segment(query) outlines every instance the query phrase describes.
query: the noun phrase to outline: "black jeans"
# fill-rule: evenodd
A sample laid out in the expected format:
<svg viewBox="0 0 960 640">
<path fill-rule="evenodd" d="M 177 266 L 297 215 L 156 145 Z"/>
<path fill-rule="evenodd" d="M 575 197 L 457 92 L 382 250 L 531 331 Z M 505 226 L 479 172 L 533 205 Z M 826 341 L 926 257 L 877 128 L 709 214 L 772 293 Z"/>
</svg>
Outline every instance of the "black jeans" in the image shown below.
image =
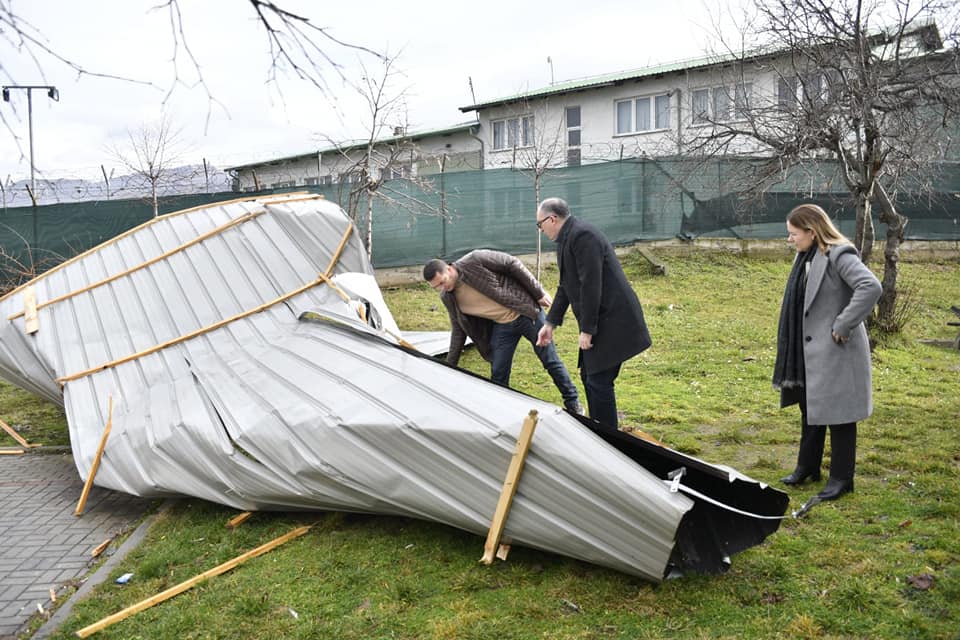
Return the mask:
<svg viewBox="0 0 960 640">
<path fill-rule="evenodd" d="M 614 386 L 614 381 L 618 376 L 622 365 L 618 363 L 615 367 L 589 374 L 581 370 L 581 379 L 584 385 L 590 417 L 614 428 L 618 428 L 618 417 Z"/>
</svg>

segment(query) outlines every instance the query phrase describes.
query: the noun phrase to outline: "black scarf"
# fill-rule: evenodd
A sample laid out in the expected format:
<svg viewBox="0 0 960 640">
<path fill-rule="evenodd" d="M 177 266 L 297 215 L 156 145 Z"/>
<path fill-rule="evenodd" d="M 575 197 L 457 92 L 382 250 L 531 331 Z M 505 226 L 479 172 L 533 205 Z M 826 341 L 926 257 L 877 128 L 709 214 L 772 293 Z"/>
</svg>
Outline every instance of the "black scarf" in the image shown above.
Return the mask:
<svg viewBox="0 0 960 640">
<path fill-rule="evenodd" d="M 805 387 L 803 347 L 803 313 L 804 299 L 807 277 L 807 265 L 813 258 L 817 249 L 815 245 L 806 251 L 797 255 L 785 288 L 778 328 L 777 355 L 772 382 L 774 387 L 781 390 Z"/>
</svg>

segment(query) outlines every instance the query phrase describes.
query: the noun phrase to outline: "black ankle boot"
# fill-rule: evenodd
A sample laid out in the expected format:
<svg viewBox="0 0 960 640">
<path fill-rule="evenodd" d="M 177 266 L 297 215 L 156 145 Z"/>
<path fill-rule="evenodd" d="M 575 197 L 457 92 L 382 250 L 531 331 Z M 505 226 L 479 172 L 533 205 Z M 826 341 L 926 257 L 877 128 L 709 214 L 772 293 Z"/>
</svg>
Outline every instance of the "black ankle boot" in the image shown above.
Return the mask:
<svg viewBox="0 0 960 640">
<path fill-rule="evenodd" d="M 845 494 L 854 490 L 854 482 L 852 478 L 845 480 L 841 480 L 831 477 L 824 488 L 817 496 L 821 501 L 834 500 Z"/>
<path fill-rule="evenodd" d="M 821 475 L 819 470 L 809 471 L 801 467 L 797 467 L 792 473 L 780 479 L 782 483 L 788 485 L 797 485 L 802 484 L 808 479 L 815 482 L 821 480 Z"/>
</svg>

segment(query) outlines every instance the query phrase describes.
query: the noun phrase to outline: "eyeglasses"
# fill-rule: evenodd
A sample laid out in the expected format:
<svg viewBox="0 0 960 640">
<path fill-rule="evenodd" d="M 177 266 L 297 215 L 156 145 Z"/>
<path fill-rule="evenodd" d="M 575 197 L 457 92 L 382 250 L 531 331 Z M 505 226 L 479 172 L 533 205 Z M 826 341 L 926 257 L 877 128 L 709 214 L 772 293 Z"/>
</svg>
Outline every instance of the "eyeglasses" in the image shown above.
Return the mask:
<svg viewBox="0 0 960 640">
<path fill-rule="evenodd" d="M 538 229 L 538 230 L 542 230 L 542 224 L 548 220 L 555 217 L 556 216 L 550 215 L 536 221 L 536 225 Z"/>
</svg>

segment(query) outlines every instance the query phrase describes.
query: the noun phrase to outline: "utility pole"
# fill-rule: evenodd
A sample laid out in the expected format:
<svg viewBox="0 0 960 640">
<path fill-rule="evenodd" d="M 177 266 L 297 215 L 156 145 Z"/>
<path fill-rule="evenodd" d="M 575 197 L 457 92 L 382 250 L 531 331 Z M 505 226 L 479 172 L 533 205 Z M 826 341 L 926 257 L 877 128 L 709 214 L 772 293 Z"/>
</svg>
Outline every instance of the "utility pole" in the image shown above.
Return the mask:
<svg viewBox="0 0 960 640">
<path fill-rule="evenodd" d="M 37 193 L 35 183 L 34 147 L 33 140 L 32 111 L 32 90 L 36 89 L 41 90 L 46 90 L 49 98 L 55 101 L 59 101 L 59 93 L 56 87 L 52 86 L 24 85 L 8 85 L 2 87 L 2 98 L 4 102 L 10 102 L 10 91 L 18 89 L 26 90 L 27 94 L 28 108 L 28 124 L 29 138 L 30 168 L 31 174 L 30 191 L 34 200 L 34 204 L 36 204 L 35 198 Z"/>
</svg>

